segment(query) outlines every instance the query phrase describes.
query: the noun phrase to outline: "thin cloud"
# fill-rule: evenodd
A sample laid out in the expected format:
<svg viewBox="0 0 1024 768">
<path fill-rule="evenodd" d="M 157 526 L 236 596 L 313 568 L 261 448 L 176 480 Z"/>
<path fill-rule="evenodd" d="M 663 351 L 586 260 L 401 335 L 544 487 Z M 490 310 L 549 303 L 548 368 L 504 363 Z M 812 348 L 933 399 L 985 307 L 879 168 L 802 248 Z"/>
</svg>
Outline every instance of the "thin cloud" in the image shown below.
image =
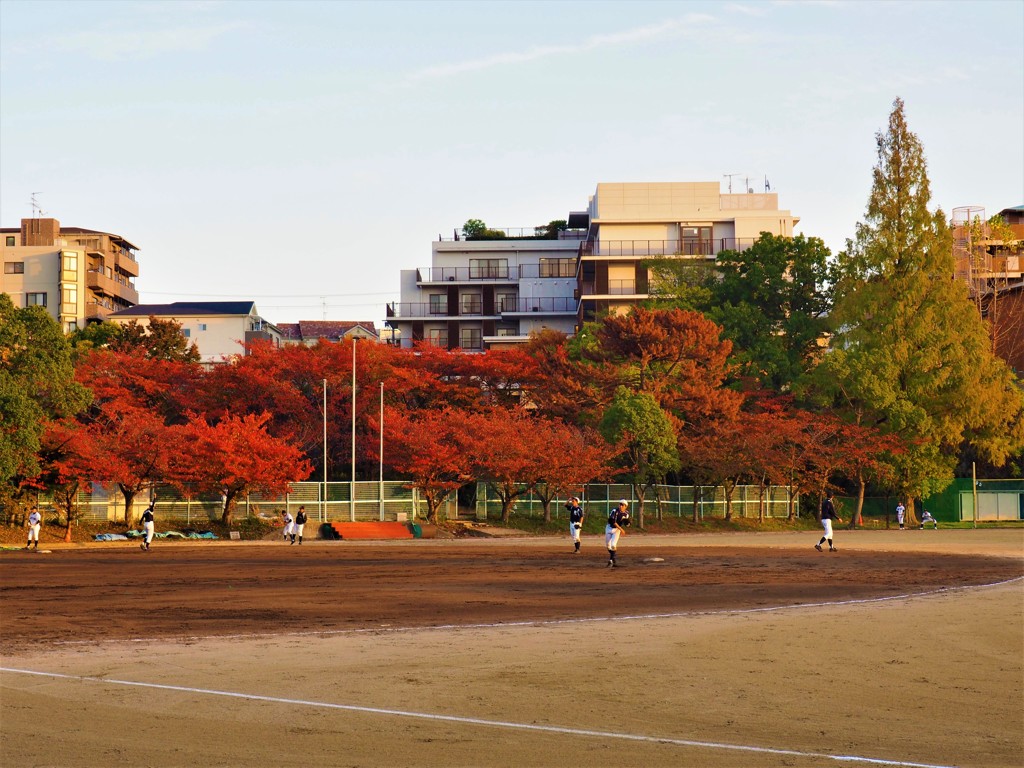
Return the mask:
<svg viewBox="0 0 1024 768">
<path fill-rule="evenodd" d="M 51 49 L 67 53 L 81 54 L 93 59 L 104 61 L 119 61 L 145 59 L 168 54 L 206 50 L 217 39 L 248 26 L 244 23 L 233 22 L 206 26 L 181 26 L 146 29 L 116 28 L 100 28 L 60 36 L 49 42 Z"/>
<path fill-rule="evenodd" d="M 685 35 L 693 31 L 693 27 L 706 25 L 715 21 L 715 17 L 705 14 L 689 14 L 679 19 L 671 19 L 657 24 L 640 27 L 616 33 L 594 35 L 579 43 L 562 45 L 536 46 L 523 51 L 502 53 L 477 59 L 424 68 L 409 75 L 409 79 L 415 81 L 441 78 L 501 66 L 534 61 L 559 55 L 569 55 L 655 39 Z"/>
</svg>

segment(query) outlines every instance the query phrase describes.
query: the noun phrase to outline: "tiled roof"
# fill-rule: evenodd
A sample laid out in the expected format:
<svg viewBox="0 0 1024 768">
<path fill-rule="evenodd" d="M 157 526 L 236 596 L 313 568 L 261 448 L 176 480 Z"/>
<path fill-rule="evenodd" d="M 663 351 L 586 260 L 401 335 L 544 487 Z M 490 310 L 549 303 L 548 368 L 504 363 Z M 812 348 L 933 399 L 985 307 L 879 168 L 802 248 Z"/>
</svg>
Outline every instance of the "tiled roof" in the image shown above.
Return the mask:
<svg viewBox="0 0 1024 768">
<path fill-rule="evenodd" d="M 296 323 L 285 323 L 277 324 L 283 339 L 300 341 L 305 340 L 314 340 L 322 338 L 330 340 L 337 340 L 343 338 L 357 327 L 376 337 L 378 334 L 372 321 L 300 321 Z"/>
</svg>

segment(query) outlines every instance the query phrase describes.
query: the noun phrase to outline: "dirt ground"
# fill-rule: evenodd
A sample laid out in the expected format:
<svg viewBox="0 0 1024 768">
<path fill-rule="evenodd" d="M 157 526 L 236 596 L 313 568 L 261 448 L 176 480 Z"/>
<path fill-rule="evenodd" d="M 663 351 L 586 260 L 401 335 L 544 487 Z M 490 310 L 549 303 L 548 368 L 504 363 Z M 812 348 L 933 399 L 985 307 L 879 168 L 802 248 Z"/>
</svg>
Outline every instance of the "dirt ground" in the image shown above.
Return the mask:
<svg viewBox="0 0 1024 768">
<path fill-rule="evenodd" d="M 157 542 L 148 554 L 125 542 L 50 547 L 52 553 L 0 552 L 0 764 L 22 766 L 674 766 L 810 766 L 835 764 L 1020 767 L 1024 760 L 1024 529 L 839 532 L 836 554 L 814 552 L 815 533 L 627 536 L 620 548 L 621 568 L 607 569 L 601 540 L 586 536 L 581 555 L 573 555 L 567 540 L 538 537 L 388 542 Z"/>
</svg>

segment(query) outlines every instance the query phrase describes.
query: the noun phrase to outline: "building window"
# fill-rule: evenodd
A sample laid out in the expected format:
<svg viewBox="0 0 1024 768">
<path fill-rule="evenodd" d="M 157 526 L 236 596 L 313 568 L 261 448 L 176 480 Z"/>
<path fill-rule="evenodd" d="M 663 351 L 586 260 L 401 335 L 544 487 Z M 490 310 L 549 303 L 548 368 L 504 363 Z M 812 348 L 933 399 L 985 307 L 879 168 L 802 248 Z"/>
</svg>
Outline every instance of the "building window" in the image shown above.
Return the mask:
<svg viewBox="0 0 1024 768">
<path fill-rule="evenodd" d="M 26 293 L 26 306 L 40 306 L 47 307 L 47 293 L 43 292 L 38 293 Z"/>
<path fill-rule="evenodd" d="M 475 293 L 468 293 L 460 296 L 460 315 L 478 315 L 482 313 L 482 303 L 481 294 Z"/>
<path fill-rule="evenodd" d="M 508 293 L 504 294 L 496 294 L 496 300 L 499 313 L 515 312 L 517 308 L 517 297 L 515 293 Z"/>
<path fill-rule="evenodd" d="M 65 328 L 65 333 L 72 333 L 78 330 L 78 324 L 76 320 L 71 320 L 66 323 Z"/>
<path fill-rule="evenodd" d="M 65 279 L 77 279 L 78 263 L 78 252 L 63 252 L 63 270 Z"/>
<path fill-rule="evenodd" d="M 539 275 L 541 278 L 564 277 L 574 277 L 576 273 L 576 260 L 573 258 L 541 258 L 539 261 Z"/>
<path fill-rule="evenodd" d="M 514 337 L 519 335 L 519 330 L 517 326 L 513 325 L 499 325 L 496 329 L 496 335 L 499 337 Z"/>
<path fill-rule="evenodd" d="M 190 338 L 191 333 L 190 329 L 186 328 L 182 328 L 182 332 L 185 338 Z"/>
<path fill-rule="evenodd" d="M 481 329 L 463 328 L 460 332 L 460 344 L 461 348 L 471 350 L 478 350 L 482 349 L 482 333 Z"/>
<path fill-rule="evenodd" d="M 508 279 L 508 259 L 469 259 L 470 279 Z"/>
<path fill-rule="evenodd" d="M 206 331 L 207 329 L 207 324 L 205 323 L 199 323 L 198 326 L 198 330 L 201 331 Z"/>
<path fill-rule="evenodd" d="M 62 313 L 77 313 L 77 288 L 73 287 L 64 287 L 62 295 L 61 309 Z"/>
<path fill-rule="evenodd" d="M 16 236 L 6 236 L 6 247 L 14 247 L 16 244 Z"/>
<path fill-rule="evenodd" d="M 447 329 L 430 329 L 428 332 L 428 340 L 431 345 L 437 347 L 444 348 L 448 348 L 448 336 Z"/>
<path fill-rule="evenodd" d="M 5 262 L 4 269 L 4 274 L 24 274 L 24 262 Z"/>
<path fill-rule="evenodd" d="M 447 300 L 447 296 L 444 294 L 433 294 L 429 296 L 429 311 L 431 315 L 448 315 Z"/>
</svg>

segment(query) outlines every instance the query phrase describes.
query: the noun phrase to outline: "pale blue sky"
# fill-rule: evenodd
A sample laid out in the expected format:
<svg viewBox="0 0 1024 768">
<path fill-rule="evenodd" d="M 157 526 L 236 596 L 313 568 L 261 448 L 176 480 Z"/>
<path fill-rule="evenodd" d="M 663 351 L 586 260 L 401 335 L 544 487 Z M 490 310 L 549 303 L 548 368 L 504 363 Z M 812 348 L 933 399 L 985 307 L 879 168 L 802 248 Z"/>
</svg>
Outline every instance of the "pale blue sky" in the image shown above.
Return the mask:
<svg viewBox="0 0 1024 768">
<path fill-rule="evenodd" d="M 600 181 L 726 181 L 724 173 L 748 174 L 759 191 L 766 175 L 782 206 L 801 218 L 799 229 L 839 251 L 864 213 L 875 155 L 874 132 L 884 128 L 894 97 L 903 97 L 910 126 L 923 140 L 936 205 L 981 205 L 989 215 L 1024 202 L 1024 2 L 451 2 L 63 2 L 0 0 L 0 226 L 12 227 L 31 214 L 30 194 L 37 191 L 43 210 L 66 225 L 118 232 L 140 247 L 142 302 L 250 297 L 271 322 L 321 318 L 325 301 L 329 319 L 383 319 L 385 302 L 398 299 L 399 270 L 430 265 L 430 242 L 475 217 L 494 227 L 531 227 L 582 209 Z"/>
</svg>

